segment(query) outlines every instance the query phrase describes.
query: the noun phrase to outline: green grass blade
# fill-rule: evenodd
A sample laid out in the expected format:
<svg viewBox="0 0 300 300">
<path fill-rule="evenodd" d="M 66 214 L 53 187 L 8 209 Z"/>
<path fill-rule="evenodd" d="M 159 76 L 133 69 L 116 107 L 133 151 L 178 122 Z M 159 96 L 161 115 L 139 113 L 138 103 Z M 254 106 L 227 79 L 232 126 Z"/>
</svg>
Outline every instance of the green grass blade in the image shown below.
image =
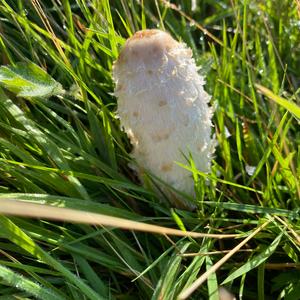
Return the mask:
<svg viewBox="0 0 300 300">
<path fill-rule="evenodd" d="M 257 255 L 252 258 L 246 263 L 228 276 L 222 283 L 223 284 L 229 283 L 235 279 L 247 273 L 251 270 L 257 267 L 268 259 L 274 252 L 278 246 L 281 240 L 283 233 L 281 233 L 276 237 L 270 245 L 271 246 L 266 246 L 264 250 L 262 251 Z"/>
<path fill-rule="evenodd" d="M 16 289 L 24 291 L 38 299 L 45 300 L 51 300 L 55 299 L 60 300 L 66 300 L 67 298 L 68 297 L 65 298 L 55 292 L 43 287 L 36 283 L 30 280 L 6 267 L 0 265 L 0 277 L 2 282 L 9 286 L 15 287 Z"/>
<path fill-rule="evenodd" d="M 95 300 L 105 299 L 100 297 L 98 294 L 89 287 L 81 280 L 73 274 L 58 261 L 50 256 L 50 255 L 41 248 L 23 231 L 11 221 L 7 218 L 3 216 L 0 216 L 1 235 L 22 248 L 34 257 L 39 259 L 46 263 L 51 267 L 58 271 L 71 283 L 78 287 L 78 288 L 88 299 Z"/>
<path fill-rule="evenodd" d="M 277 103 L 278 104 L 283 107 L 299 119 L 300 119 L 300 107 L 294 103 L 274 94 L 272 91 L 258 84 L 255 85 L 258 90 L 259 91 L 270 99 Z"/>
</svg>

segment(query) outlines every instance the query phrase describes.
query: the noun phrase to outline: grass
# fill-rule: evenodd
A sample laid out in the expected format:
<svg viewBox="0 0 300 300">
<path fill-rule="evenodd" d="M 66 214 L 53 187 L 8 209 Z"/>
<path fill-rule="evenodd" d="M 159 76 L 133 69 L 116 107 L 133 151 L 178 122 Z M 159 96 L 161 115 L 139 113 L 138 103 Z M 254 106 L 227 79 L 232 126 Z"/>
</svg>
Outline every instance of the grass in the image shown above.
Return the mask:
<svg viewBox="0 0 300 300">
<path fill-rule="evenodd" d="M 58 211 L 49 209 L 48 218 L 32 219 L 19 216 L 0 215 L 0 299 L 211 299 L 218 299 L 217 286 L 224 285 L 240 299 L 299 299 L 300 291 L 300 226 L 299 222 L 300 176 L 299 96 L 300 90 L 300 1 L 246 1 L 197 1 L 197 7 L 193 6 L 194 1 L 114 1 L 50 0 L 46 1 L 0 0 L 0 103 L 0 201 L 43 206 L 40 211 L 46 212 L 48 204 L 61 209 L 61 218 L 55 217 Z M 113 95 L 112 66 L 125 40 L 137 30 L 157 27 L 166 30 L 192 48 L 195 59 L 207 81 L 205 88 L 212 96 L 212 103 L 215 107 L 214 130 L 218 142 L 211 173 L 207 175 L 186 165 L 197 181 L 197 211 L 192 212 L 171 208 L 168 200 L 151 188 L 151 175 L 146 176 L 143 187 L 128 166 L 130 146 L 115 114 L 117 102 Z M 176 229 L 212 234 L 236 234 L 235 238 L 226 239 L 167 235 L 161 232 L 125 230 L 121 219 L 112 224 L 117 228 L 95 225 L 86 212 L 90 212 L 135 221 L 136 230 L 145 223 Z M 73 224 L 63 208 L 83 211 L 81 221 Z M 24 215 L 30 215 L 31 210 L 24 210 Z M 66 221 L 49 221 L 62 218 Z"/>
</svg>

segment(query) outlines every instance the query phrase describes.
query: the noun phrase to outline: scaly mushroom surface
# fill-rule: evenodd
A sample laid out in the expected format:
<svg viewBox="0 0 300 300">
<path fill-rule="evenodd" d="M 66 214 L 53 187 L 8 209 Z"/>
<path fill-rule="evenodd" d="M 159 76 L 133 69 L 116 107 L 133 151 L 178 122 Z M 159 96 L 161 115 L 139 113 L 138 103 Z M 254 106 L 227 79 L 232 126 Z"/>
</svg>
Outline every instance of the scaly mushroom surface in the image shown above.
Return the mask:
<svg viewBox="0 0 300 300">
<path fill-rule="evenodd" d="M 116 84 L 115 93 L 118 99 L 118 113 L 121 125 L 127 134 L 133 146 L 132 157 L 136 160 L 138 167 L 137 171 L 141 174 L 142 170 L 147 170 L 182 192 L 192 195 L 194 194 L 194 184 L 191 172 L 184 169 L 175 163 L 179 162 L 188 165 L 186 158 L 191 154 L 198 169 L 204 172 L 210 172 L 211 159 L 214 148 L 214 142 L 211 136 L 211 124 L 212 110 L 208 104 L 210 97 L 203 88 L 205 82 L 203 77 L 198 73 L 198 69 L 192 56 L 192 51 L 186 45 L 175 40 L 168 33 L 158 30 L 144 30 L 137 32 L 127 41 L 113 67 L 113 76 Z"/>
</svg>

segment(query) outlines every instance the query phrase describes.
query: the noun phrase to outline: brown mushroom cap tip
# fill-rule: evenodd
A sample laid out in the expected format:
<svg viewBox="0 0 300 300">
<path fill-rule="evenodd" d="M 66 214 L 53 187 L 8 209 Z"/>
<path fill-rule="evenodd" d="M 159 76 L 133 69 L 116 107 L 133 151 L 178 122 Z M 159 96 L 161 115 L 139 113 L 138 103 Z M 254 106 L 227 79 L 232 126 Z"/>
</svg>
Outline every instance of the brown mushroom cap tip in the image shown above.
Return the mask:
<svg viewBox="0 0 300 300">
<path fill-rule="evenodd" d="M 130 38 L 129 37 L 129 41 L 138 40 L 146 38 L 152 37 L 152 36 L 162 32 L 162 31 L 155 29 L 148 29 L 144 30 L 138 31 Z"/>
<path fill-rule="evenodd" d="M 171 35 L 163 31 L 155 29 L 145 29 L 137 32 L 131 37 L 127 40 L 122 50 L 116 63 L 117 65 L 121 65 L 136 61 L 147 63 L 151 63 L 152 59 L 154 61 L 160 60 L 166 52 L 175 47 L 178 47 L 179 43 L 173 39 Z"/>
</svg>

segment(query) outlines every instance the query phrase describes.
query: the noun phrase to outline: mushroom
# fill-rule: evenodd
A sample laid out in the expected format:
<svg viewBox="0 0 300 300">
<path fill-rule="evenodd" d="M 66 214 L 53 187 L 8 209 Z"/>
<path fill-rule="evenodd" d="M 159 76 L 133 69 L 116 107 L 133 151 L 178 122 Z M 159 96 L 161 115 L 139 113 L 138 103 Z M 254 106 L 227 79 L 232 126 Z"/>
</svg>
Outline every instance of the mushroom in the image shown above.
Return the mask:
<svg viewBox="0 0 300 300">
<path fill-rule="evenodd" d="M 211 124 L 212 110 L 209 105 L 210 97 L 203 88 L 205 82 L 203 77 L 198 73 L 198 69 L 192 56 L 192 51 L 184 44 L 173 39 L 170 34 L 160 30 L 153 29 L 139 31 L 127 40 L 113 68 L 113 76 L 116 84 L 115 93 L 118 99 L 118 113 L 121 125 L 128 135 L 133 146 L 131 157 L 136 161 L 138 166 L 137 171 L 140 176 L 146 170 L 158 177 L 176 189 L 190 195 L 194 195 L 194 183 L 191 172 L 183 168 L 176 163 L 188 164 L 187 158 L 191 154 L 197 168 L 203 172 L 210 172 L 211 159 L 214 148 L 214 142 L 211 136 Z"/>
</svg>

